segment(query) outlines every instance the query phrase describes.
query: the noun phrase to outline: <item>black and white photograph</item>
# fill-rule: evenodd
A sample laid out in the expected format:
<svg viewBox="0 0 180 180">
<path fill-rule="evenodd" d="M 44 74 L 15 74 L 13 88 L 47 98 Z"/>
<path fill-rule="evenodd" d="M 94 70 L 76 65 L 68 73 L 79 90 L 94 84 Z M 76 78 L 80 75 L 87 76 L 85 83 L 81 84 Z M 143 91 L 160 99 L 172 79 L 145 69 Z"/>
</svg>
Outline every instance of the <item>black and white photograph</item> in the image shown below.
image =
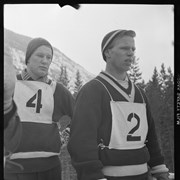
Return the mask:
<svg viewBox="0 0 180 180">
<path fill-rule="evenodd" d="M 174 100 L 174 55 L 174 4 L 82 4 L 64 5 L 50 4 L 3 4 L 4 69 L 4 156 L 3 160 L 4 180 L 171 180 L 175 180 L 174 133 L 174 124 L 179 125 L 180 119 L 175 121 Z"/>
</svg>

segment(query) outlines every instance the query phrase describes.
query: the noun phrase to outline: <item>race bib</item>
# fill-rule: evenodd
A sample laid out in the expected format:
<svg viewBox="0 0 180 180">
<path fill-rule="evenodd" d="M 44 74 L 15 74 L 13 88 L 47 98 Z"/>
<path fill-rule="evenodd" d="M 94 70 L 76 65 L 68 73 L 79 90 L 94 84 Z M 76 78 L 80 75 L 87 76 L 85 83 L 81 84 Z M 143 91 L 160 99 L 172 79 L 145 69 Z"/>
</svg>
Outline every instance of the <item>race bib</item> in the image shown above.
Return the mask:
<svg viewBox="0 0 180 180">
<path fill-rule="evenodd" d="M 111 101 L 110 104 L 111 104 L 112 118 L 112 128 L 110 141 L 109 146 L 109 148 L 118 149 L 135 149 L 143 147 L 145 142 L 148 129 L 147 119 L 146 114 L 146 105 L 141 103 L 123 102 L 117 101 L 119 102 Z"/>
<path fill-rule="evenodd" d="M 14 99 L 18 109 L 18 113 L 22 122 L 33 122 L 51 124 L 52 122 L 52 117 L 54 106 L 54 100 L 53 96 L 54 90 L 54 86 L 46 84 L 46 83 L 35 81 L 22 81 L 18 80 L 16 83 L 14 95 Z"/>
</svg>

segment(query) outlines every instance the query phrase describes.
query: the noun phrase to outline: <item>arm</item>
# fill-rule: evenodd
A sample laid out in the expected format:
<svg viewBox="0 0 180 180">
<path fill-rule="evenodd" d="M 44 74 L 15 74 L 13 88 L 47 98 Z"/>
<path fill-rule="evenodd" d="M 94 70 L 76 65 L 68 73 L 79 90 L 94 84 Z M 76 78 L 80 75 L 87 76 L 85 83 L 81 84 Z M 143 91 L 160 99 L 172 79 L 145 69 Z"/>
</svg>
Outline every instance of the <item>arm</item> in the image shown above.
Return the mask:
<svg viewBox="0 0 180 180">
<path fill-rule="evenodd" d="M 19 116 L 17 114 L 17 109 L 16 105 L 13 100 L 12 103 L 12 109 L 8 113 L 4 114 L 4 147 L 7 152 L 14 152 L 18 146 L 20 142 L 21 138 L 20 139 L 21 135 L 22 129 L 20 122 Z"/>
<path fill-rule="evenodd" d="M 11 58 L 5 50 L 4 55 L 4 145 L 5 151 L 10 152 L 14 152 L 17 147 L 20 141 L 21 131 L 21 126 L 19 118 L 17 115 L 17 109 L 16 105 L 13 100 L 13 93 L 14 93 L 16 77 L 14 68 L 13 67 L 12 60 Z"/>
<path fill-rule="evenodd" d="M 68 141 L 69 137 L 70 129 L 70 122 L 72 118 L 73 110 L 75 101 L 73 97 L 69 91 L 69 90 L 65 88 L 62 84 L 58 83 L 57 84 L 56 89 L 54 94 L 55 106 L 54 105 L 56 117 L 55 118 L 58 122 L 59 120 L 58 124 L 60 133 L 61 140 L 64 145 L 66 145 Z M 67 126 L 62 128 L 61 125 L 61 120 L 58 119 L 67 119 L 68 123 L 68 125 Z"/>
<path fill-rule="evenodd" d="M 77 174 L 79 180 L 95 180 L 100 179 L 104 177 L 101 171 L 102 165 L 99 159 L 98 155 L 97 134 L 98 128 L 101 118 L 101 96 L 98 89 L 91 82 L 85 85 L 80 91 L 77 97 L 72 121 L 71 124 L 70 140 L 68 144 L 68 150 L 70 154 L 72 159 L 72 163 L 76 170 Z"/>
<path fill-rule="evenodd" d="M 8 51 L 6 47 L 5 49 L 4 56 L 4 114 L 6 114 L 11 111 L 11 110 L 13 107 L 12 101 L 13 97 L 13 93 L 14 93 L 16 77 L 15 72 L 13 65 L 13 64 L 12 60 L 7 51 Z"/>
<path fill-rule="evenodd" d="M 55 107 L 54 107 L 56 112 L 59 112 L 59 109 L 61 109 L 61 114 L 62 116 L 66 115 L 70 117 L 71 118 L 72 118 L 74 105 L 75 101 L 72 95 L 69 91 L 69 90 L 65 88 L 62 84 L 58 83 L 57 82 L 56 89 L 54 95 Z"/>
</svg>

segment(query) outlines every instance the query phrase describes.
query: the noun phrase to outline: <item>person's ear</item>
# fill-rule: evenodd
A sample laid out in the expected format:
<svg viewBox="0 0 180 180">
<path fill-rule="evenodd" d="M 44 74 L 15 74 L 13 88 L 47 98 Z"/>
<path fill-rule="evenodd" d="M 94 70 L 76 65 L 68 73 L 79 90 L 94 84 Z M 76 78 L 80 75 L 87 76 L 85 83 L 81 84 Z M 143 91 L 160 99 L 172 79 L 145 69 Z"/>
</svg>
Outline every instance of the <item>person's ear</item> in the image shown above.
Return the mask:
<svg viewBox="0 0 180 180">
<path fill-rule="evenodd" d="M 106 58 L 110 58 L 110 53 L 109 49 L 106 49 L 104 52 L 104 53 L 106 57 Z"/>
</svg>

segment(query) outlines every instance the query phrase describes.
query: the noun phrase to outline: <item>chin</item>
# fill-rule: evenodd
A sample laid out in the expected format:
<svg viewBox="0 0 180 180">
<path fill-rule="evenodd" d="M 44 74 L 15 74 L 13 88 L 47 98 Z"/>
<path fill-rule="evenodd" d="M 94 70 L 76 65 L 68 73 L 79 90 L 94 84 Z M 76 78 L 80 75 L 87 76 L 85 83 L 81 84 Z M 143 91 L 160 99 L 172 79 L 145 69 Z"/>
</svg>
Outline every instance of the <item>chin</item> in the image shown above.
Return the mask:
<svg viewBox="0 0 180 180">
<path fill-rule="evenodd" d="M 49 73 L 45 72 L 41 72 L 40 74 L 39 72 L 39 77 L 43 77 L 47 75 Z"/>
<path fill-rule="evenodd" d="M 124 68 L 127 70 L 125 71 L 129 71 L 131 68 L 131 66 L 128 66 Z"/>
</svg>

